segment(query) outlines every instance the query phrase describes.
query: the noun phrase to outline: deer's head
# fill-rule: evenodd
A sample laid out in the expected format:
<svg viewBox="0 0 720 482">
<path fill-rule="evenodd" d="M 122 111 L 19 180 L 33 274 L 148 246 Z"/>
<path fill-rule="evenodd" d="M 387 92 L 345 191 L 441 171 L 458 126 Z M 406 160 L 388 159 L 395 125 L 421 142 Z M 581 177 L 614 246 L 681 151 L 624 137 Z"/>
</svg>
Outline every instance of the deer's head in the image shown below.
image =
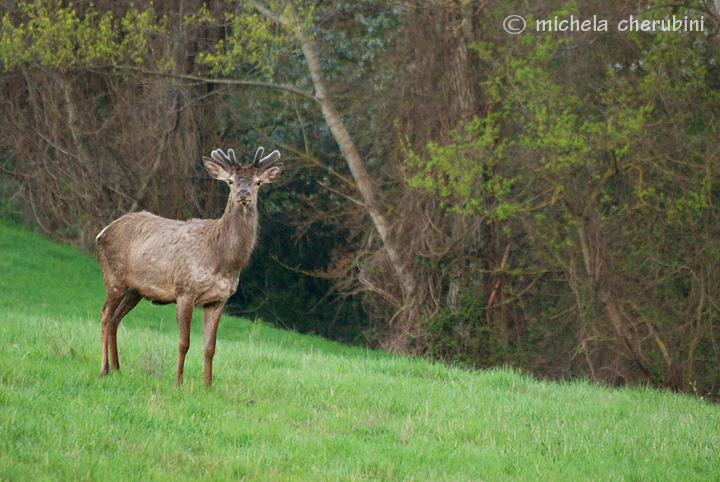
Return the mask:
<svg viewBox="0 0 720 482">
<path fill-rule="evenodd" d="M 283 164 L 274 164 L 280 157 L 280 153 L 276 150 L 264 157 L 264 147 L 258 147 L 253 162 L 248 165 L 241 165 L 237 160 L 233 149 L 228 149 L 227 155 L 220 149 L 213 150 L 210 158 L 203 156 L 203 161 L 208 171 L 213 178 L 227 182 L 231 190 L 230 199 L 235 201 L 243 208 L 249 207 L 256 200 L 259 187 L 264 183 L 273 183 L 282 172 Z"/>
</svg>

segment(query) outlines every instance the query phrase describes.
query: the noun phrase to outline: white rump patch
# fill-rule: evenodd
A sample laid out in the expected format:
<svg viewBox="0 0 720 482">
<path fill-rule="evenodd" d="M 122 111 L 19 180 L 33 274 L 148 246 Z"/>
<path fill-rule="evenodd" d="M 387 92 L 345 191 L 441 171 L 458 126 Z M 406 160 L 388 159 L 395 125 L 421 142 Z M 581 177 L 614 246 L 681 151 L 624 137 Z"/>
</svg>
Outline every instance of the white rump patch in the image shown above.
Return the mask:
<svg viewBox="0 0 720 482">
<path fill-rule="evenodd" d="M 97 242 L 106 230 L 107 230 L 109 226 L 108 224 L 96 237 L 96 242 Z"/>
</svg>

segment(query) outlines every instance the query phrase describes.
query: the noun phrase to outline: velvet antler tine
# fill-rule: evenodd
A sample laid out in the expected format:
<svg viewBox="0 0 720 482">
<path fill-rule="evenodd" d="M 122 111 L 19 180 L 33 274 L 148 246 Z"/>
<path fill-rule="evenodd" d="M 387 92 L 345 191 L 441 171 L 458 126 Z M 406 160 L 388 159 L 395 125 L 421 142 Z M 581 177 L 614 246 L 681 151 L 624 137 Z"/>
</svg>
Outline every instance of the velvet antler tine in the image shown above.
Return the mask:
<svg viewBox="0 0 720 482">
<path fill-rule="evenodd" d="M 223 166 L 227 170 L 231 170 L 232 164 L 230 160 L 224 152 L 220 149 L 215 149 L 217 150 L 212 151 L 211 156 L 219 165 Z"/>
<path fill-rule="evenodd" d="M 275 150 L 267 156 L 260 160 L 257 166 L 260 171 L 264 170 L 278 160 L 282 156 L 278 150 Z"/>
<path fill-rule="evenodd" d="M 237 160 L 236 156 L 233 149 L 231 147 L 227 152 L 231 162 L 233 165 L 238 166 L 240 165 Z"/>
<path fill-rule="evenodd" d="M 261 145 L 256 151 L 253 161 L 250 166 L 258 167 L 259 165 L 259 161 L 262 157 L 264 153 L 264 149 Z"/>
<path fill-rule="evenodd" d="M 235 167 L 240 166 L 237 160 L 235 153 L 233 149 L 228 149 L 227 154 L 221 149 L 212 150 L 211 156 L 214 161 L 227 170 L 230 171 Z M 253 162 L 249 165 L 257 168 L 261 171 L 267 168 L 280 158 L 280 153 L 276 150 L 263 158 L 265 151 L 263 147 L 259 147 L 256 151 Z"/>
</svg>

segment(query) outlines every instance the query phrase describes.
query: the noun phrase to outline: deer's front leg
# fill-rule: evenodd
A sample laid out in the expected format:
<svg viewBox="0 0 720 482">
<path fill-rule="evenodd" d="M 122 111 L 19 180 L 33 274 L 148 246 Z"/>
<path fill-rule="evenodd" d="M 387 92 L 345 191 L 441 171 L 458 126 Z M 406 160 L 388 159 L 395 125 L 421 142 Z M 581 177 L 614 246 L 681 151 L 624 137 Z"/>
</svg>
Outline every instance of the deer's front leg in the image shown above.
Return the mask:
<svg viewBox="0 0 720 482">
<path fill-rule="evenodd" d="M 218 304 L 209 305 L 205 307 L 203 315 L 204 360 L 204 383 L 209 388 L 212 384 L 212 363 L 215 352 L 216 340 L 217 331 L 221 314 L 225 303 L 216 303 Z"/>
<path fill-rule="evenodd" d="M 183 375 L 185 358 L 190 345 L 190 331 L 193 309 L 193 301 L 186 298 L 181 298 L 177 300 L 176 312 L 179 331 L 179 353 L 176 378 L 175 387 L 181 386 Z"/>
</svg>

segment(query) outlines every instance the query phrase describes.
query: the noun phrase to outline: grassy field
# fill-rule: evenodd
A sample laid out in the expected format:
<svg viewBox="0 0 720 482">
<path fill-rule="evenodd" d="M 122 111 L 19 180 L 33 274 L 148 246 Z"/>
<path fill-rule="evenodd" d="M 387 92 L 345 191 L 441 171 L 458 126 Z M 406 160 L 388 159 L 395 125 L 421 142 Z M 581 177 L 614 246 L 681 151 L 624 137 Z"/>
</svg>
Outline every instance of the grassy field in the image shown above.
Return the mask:
<svg viewBox="0 0 720 482">
<path fill-rule="evenodd" d="M 317 338 L 279 331 L 259 323 L 224 316 L 221 322 L 214 370 L 215 384 L 211 392 L 202 388 L 201 323 L 195 318 L 183 388 L 173 389 L 177 348 L 174 305 L 158 307 L 143 301 L 122 323 L 118 337 L 122 373 L 99 379 L 100 359 L 99 311 L 105 296 L 96 260 L 70 247 L 53 244 L 27 232 L 0 224 L 0 480 L 258 480 L 494 481 L 499 480 L 720 480 L 720 407 L 691 398 L 652 390 L 609 390 L 581 382 L 564 384 L 539 382 L 507 369 L 473 372 L 331 343 Z"/>
</svg>

